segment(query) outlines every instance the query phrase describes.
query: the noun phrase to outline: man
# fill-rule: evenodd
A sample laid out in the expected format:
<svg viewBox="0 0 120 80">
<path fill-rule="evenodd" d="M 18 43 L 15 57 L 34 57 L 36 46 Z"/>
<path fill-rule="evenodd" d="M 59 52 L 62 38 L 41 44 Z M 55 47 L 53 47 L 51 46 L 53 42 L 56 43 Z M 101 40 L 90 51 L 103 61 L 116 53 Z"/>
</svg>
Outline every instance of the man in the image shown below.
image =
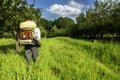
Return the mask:
<svg viewBox="0 0 120 80">
<path fill-rule="evenodd" d="M 29 70 L 29 66 L 31 57 L 32 57 L 34 62 L 36 62 L 38 54 L 38 45 L 25 45 L 25 52 L 27 64 L 27 70 Z M 41 38 L 41 36 L 40 29 L 37 27 L 33 30 L 36 36 L 35 39 L 36 37 L 35 41 L 36 39 L 38 43 Z"/>
</svg>

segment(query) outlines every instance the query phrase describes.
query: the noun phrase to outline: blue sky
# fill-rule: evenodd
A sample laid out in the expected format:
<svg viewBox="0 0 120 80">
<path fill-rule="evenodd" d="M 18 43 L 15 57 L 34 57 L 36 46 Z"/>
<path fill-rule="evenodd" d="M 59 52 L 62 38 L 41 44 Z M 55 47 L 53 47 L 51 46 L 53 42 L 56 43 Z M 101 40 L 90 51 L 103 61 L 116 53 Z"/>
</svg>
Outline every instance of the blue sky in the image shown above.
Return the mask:
<svg viewBox="0 0 120 80">
<path fill-rule="evenodd" d="M 53 20 L 61 16 L 64 17 L 69 17 L 75 20 L 76 16 L 78 16 L 78 14 L 87 10 L 88 8 L 93 7 L 93 1 L 95 0 L 35 0 L 35 7 L 38 8 L 42 8 L 43 12 L 42 13 L 42 17 L 44 17 L 44 18 L 49 20 Z M 33 0 L 27 0 L 27 1 L 29 4 L 33 2 Z"/>
</svg>

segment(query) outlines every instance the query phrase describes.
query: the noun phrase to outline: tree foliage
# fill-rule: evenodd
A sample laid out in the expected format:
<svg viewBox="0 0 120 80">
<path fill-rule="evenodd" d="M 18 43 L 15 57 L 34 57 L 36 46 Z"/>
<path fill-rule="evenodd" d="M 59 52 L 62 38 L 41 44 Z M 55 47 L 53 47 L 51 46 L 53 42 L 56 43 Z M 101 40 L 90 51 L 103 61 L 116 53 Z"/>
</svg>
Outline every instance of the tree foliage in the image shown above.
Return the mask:
<svg viewBox="0 0 120 80">
<path fill-rule="evenodd" d="M 16 33 L 20 31 L 19 28 L 19 24 L 20 22 L 28 19 L 31 20 L 36 20 L 40 21 L 41 13 L 41 9 L 36 9 L 33 4 L 28 4 L 26 0 L 1 0 L 0 7 L 0 13 L 1 11 L 0 18 L 0 25 L 1 23 L 0 28 L 0 34 L 2 35 L 6 32 L 11 33 L 15 39 Z M 5 36 L 0 36 L 0 37 L 4 37 Z"/>
<path fill-rule="evenodd" d="M 53 23 L 54 26 L 55 24 L 58 30 L 57 33 L 57 36 L 70 36 L 71 35 L 71 31 L 72 27 L 75 23 L 71 18 L 67 17 L 59 17 L 59 18 L 54 20 Z"/>
<path fill-rule="evenodd" d="M 71 18 L 67 17 L 60 17 L 57 19 L 55 19 L 53 23 L 56 25 L 58 29 L 63 28 L 65 28 L 71 26 L 73 23 L 74 25 L 74 22 Z"/>
<path fill-rule="evenodd" d="M 53 21 L 50 21 L 44 18 L 41 18 L 40 25 L 44 26 L 45 29 L 49 31 L 51 31 L 49 30 L 53 27 L 52 26 Z"/>
<path fill-rule="evenodd" d="M 76 20 L 77 22 L 77 26 L 80 27 L 75 29 L 79 29 L 77 30 L 81 32 L 79 33 L 78 38 L 79 36 L 93 38 L 97 38 L 101 39 L 103 38 L 105 34 L 119 34 L 119 26 L 120 16 L 119 12 L 120 12 L 119 10 L 120 8 L 119 6 L 120 2 L 113 0 L 115 1 L 111 0 L 107 0 L 101 1 L 96 0 L 94 3 L 94 8 L 90 8 L 85 12 L 87 13 L 79 13 L 81 14 L 77 16 Z"/>
</svg>

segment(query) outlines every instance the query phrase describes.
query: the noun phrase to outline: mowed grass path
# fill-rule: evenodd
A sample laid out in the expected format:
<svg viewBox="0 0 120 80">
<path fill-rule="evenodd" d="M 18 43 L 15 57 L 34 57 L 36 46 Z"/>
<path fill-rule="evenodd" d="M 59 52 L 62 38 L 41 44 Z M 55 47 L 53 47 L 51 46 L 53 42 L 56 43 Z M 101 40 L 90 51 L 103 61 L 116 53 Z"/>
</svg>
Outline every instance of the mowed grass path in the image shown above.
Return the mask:
<svg viewBox="0 0 120 80">
<path fill-rule="evenodd" d="M 56 37 L 54 38 L 45 38 L 41 40 L 42 44 L 42 46 L 43 47 L 39 48 L 39 55 L 36 63 L 33 62 L 31 58 L 31 61 L 30 68 L 28 72 L 26 72 L 26 64 L 23 46 L 21 46 L 21 51 L 20 53 L 16 53 L 14 47 L 15 49 L 15 41 L 12 39 L 0 39 L 0 80 L 120 80 L 120 53 L 119 55 L 120 49 L 120 44 L 118 43 L 103 43 L 95 41 L 93 42 L 81 40 L 79 40 L 63 37 Z"/>
</svg>

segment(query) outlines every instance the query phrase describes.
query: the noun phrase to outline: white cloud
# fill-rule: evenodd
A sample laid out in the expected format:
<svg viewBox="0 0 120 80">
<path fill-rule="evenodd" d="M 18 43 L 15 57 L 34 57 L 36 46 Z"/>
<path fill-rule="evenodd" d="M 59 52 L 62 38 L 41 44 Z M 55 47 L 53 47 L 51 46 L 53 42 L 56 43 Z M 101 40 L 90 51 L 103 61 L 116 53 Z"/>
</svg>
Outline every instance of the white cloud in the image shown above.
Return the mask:
<svg viewBox="0 0 120 80">
<path fill-rule="evenodd" d="M 84 8 L 84 5 L 76 2 L 72 0 L 70 2 L 69 0 L 68 6 L 74 7 L 75 8 L 80 9 Z"/>
<path fill-rule="evenodd" d="M 46 10 L 52 13 L 53 14 L 57 14 L 55 15 L 66 17 L 66 16 L 74 18 L 72 17 L 76 17 L 80 12 L 81 14 L 81 10 L 85 7 L 87 6 L 84 5 L 79 3 L 72 0 L 70 1 L 69 1 L 67 5 L 66 5 L 57 4 L 51 5 L 49 9 Z"/>
<path fill-rule="evenodd" d="M 62 6 L 64 5 L 53 4 L 55 5 L 53 5 L 48 9 L 46 10 L 54 14 L 56 14 L 60 16 L 66 16 L 69 15 L 67 16 L 79 14 L 81 11 L 81 10 L 67 5 Z"/>
</svg>

